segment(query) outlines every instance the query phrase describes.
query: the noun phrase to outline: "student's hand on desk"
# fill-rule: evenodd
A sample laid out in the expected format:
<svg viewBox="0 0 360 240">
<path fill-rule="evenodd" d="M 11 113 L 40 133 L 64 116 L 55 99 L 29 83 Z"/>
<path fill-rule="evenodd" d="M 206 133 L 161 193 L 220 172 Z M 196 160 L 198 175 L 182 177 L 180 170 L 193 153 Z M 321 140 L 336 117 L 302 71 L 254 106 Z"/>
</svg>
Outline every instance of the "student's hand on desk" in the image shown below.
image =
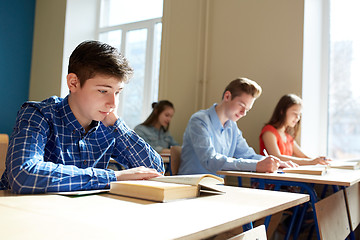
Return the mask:
<svg viewBox="0 0 360 240">
<path fill-rule="evenodd" d="M 106 126 L 113 126 L 116 121 L 119 117 L 117 115 L 114 111 L 110 112 L 101 122 Z"/>
<path fill-rule="evenodd" d="M 331 163 L 329 162 L 333 160 L 327 158 L 323 156 L 319 157 L 318 157 L 314 159 L 310 160 L 312 164 L 317 165 L 315 164 L 327 165 Z"/>
<path fill-rule="evenodd" d="M 117 181 L 130 180 L 144 180 L 160 176 L 162 176 L 162 174 L 158 172 L 154 169 L 148 168 L 141 166 L 142 167 L 138 167 L 120 171 L 115 171 L 115 175 L 117 179 Z"/>
<path fill-rule="evenodd" d="M 256 166 L 256 172 L 270 172 L 270 173 L 274 172 L 280 168 L 289 167 L 294 167 L 298 166 L 298 165 L 290 161 L 285 162 L 274 156 L 269 156 L 264 159 L 259 161 Z"/>
</svg>

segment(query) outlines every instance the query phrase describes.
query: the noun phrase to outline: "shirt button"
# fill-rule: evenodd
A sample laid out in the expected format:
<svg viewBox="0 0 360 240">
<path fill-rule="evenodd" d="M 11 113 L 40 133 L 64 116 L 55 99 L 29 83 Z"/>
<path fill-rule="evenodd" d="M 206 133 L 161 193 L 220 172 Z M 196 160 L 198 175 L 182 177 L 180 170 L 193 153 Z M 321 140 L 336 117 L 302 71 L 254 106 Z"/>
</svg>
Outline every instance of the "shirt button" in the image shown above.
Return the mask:
<svg viewBox="0 0 360 240">
<path fill-rule="evenodd" d="M 72 133 L 75 134 L 76 132 L 76 130 L 73 130 Z"/>
</svg>

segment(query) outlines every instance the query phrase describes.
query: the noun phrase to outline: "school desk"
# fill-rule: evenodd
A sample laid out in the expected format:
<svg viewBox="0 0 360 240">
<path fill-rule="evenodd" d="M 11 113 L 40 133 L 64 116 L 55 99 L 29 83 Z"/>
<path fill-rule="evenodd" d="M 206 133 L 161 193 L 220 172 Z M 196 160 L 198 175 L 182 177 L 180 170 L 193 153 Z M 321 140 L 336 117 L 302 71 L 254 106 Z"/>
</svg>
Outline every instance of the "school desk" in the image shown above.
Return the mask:
<svg viewBox="0 0 360 240">
<path fill-rule="evenodd" d="M 210 237 L 267 216 L 309 201 L 309 196 L 305 194 L 284 193 L 264 190 L 222 186 L 217 186 L 218 190 L 225 191 L 223 195 L 207 195 L 192 199 L 180 200 L 164 203 L 156 203 L 138 199 L 123 197 L 106 193 L 74 197 L 50 194 L 34 195 L 12 195 L 7 191 L 0 191 L 0 224 L 1 228 L 0 235 L 1 239 L 133 239 L 200 239 Z"/>
<path fill-rule="evenodd" d="M 334 186 L 334 192 L 339 187 L 343 188 L 352 186 L 360 181 L 360 170 L 351 170 L 330 168 L 325 175 L 296 174 L 294 173 L 260 173 L 252 172 L 230 171 L 218 171 L 217 174 L 221 175 L 230 176 L 234 176 L 239 178 L 239 185 L 241 185 L 241 178 L 254 178 L 259 180 L 260 184 L 259 188 L 264 188 L 265 184 L 274 184 L 277 190 L 282 186 L 297 186 L 310 195 L 310 202 L 314 210 L 315 210 L 315 204 L 319 199 L 314 189 L 314 184 L 330 185 Z M 313 211 L 317 235 L 320 240 L 320 236 L 316 213 L 317 212 Z M 294 240 L 298 236 L 300 229 L 300 224 L 295 231 L 294 236 Z M 300 219 L 303 219 L 305 213 L 306 207 L 300 215 Z M 286 237 L 288 239 L 291 230 Z"/>
</svg>

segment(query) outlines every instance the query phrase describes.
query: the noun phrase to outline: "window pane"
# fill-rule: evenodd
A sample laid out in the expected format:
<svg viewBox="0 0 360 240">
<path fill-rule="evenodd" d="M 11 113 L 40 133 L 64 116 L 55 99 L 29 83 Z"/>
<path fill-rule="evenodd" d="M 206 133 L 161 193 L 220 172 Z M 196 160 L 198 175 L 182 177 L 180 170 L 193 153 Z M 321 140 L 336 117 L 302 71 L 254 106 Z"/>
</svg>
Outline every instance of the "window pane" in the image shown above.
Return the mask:
<svg viewBox="0 0 360 240">
<path fill-rule="evenodd" d="M 100 33 L 99 38 L 99 39 L 101 42 L 105 42 L 109 44 L 114 47 L 116 47 L 120 52 L 121 48 L 121 44 L 122 30 L 116 30 L 114 31 L 107 32 L 103 33 Z"/>
<path fill-rule="evenodd" d="M 163 0 L 101 0 L 101 16 L 100 27 L 112 26 L 117 25 L 134 22 L 156 18 L 162 17 L 163 7 Z"/>
<path fill-rule="evenodd" d="M 126 56 L 134 70 L 134 76 L 130 81 L 125 87 L 123 93 L 123 97 L 122 101 L 123 110 L 122 115 L 124 120 L 130 128 L 134 128 L 137 124 L 141 123 L 142 110 L 143 106 L 143 98 L 145 89 L 144 88 L 145 63 L 146 57 L 146 53 L 147 31 L 146 29 L 139 30 L 129 31 L 126 36 L 126 45 L 125 50 Z"/>
<path fill-rule="evenodd" d="M 360 20 L 359 9 L 360 11 L 360 1 L 356 0 L 335 0 L 330 2 L 330 69 L 329 73 L 330 77 L 329 82 L 329 132 L 328 143 L 329 155 L 333 158 L 351 158 L 360 157 L 360 67 L 360 34 L 358 30 L 358 23 Z"/>
</svg>

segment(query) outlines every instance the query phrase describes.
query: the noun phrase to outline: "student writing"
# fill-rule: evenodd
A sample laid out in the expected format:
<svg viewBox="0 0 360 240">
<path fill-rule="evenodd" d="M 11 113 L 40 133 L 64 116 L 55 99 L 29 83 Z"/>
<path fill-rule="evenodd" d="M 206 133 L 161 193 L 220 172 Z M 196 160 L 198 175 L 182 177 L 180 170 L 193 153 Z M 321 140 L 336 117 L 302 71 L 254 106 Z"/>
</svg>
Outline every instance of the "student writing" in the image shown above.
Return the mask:
<svg viewBox="0 0 360 240">
<path fill-rule="evenodd" d="M 274 172 L 280 167 L 287 167 L 294 166 L 292 162 L 284 162 L 275 157 L 270 156 L 266 157 L 256 154 L 253 148 L 249 147 L 241 132 L 237 126 L 236 121 L 245 116 L 248 111 L 252 108 L 256 98 L 260 96 L 262 89 L 256 82 L 246 78 L 239 78 L 230 82 L 223 93 L 221 102 L 205 110 L 201 110 L 191 116 L 184 134 L 181 158 L 182 158 L 179 170 L 179 174 L 187 174 L 210 173 L 215 174 L 220 170 L 235 170 L 265 172 Z"/>
</svg>

